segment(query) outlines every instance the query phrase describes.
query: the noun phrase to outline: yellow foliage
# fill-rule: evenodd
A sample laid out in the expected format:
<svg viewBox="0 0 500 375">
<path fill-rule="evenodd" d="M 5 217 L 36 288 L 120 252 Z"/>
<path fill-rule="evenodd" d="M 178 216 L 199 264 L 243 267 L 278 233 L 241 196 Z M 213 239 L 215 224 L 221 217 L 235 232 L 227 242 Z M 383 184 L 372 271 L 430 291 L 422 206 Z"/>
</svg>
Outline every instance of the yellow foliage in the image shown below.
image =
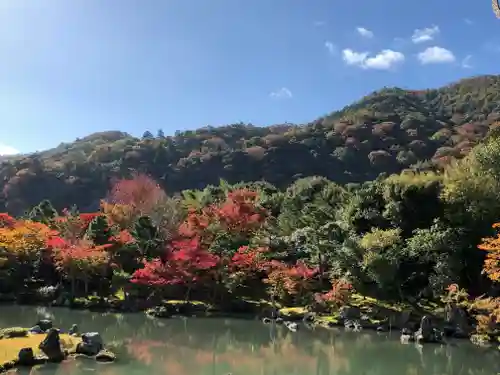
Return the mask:
<svg viewBox="0 0 500 375">
<path fill-rule="evenodd" d="M 36 355 L 41 353 L 38 346 L 47 335 L 37 334 L 35 335 L 29 335 L 25 337 L 9 338 L 0 340 L 0 364 L 8 362 L 17 359 L 18 354 L 21 349 L 31 347 Z M 62 349 L 70 350 L 74 349 L 81 340 L 80 338 L 71 336 L 66 334 L 60 334 L 61 343 Z"/>
<path fill-rule="evenodd" d="M 105 214 L 108 219 L 110 223 L 118 225 L 121 229 L 125 229 L 130 228 L 134 221 L 137 215 L 136 210 L 132 207 L 128 205 L 120 204 L 114 204 L 101 201 L 100 205 L 101 211 Z"/>
<path fill-rule="evenodd" d="M 500 298 L 493 298 L 490 297 L 486 298 L 477 298 L 471 306 L 471 310 L 478 312 L 475 316 L 477 323 L 476 332 L 483 334 L 488 334 L 492 333 L 495 329 L 497 324 L 500 323 Z"/>
<path fill-rule="evenodd" d="M 377 229 L 372 229 L 372 231 L 363 236 L 360 243 L 361 247 L 367 250 L 375 250 L 379 249 L 382 250 L 397 244 L 402 240 L 400 236 L 401 230 L 399 229 L 391 229 L 387 230 Z"/>
<path fill-rule="evenodd" d="M 50 235 L 53 233 L 49 227 L 41 223 L 29 221 L 19 221 L 13 228 L 0 228 L 0 249 L 4 250 L 0 255 L 0 263 L 5 262 L 6 258 L 14 258 L 20 261 L 30 261 L 35 259 L 38 255 L 40 251 L 46 247 L 46 242 Z"/>
</svg>

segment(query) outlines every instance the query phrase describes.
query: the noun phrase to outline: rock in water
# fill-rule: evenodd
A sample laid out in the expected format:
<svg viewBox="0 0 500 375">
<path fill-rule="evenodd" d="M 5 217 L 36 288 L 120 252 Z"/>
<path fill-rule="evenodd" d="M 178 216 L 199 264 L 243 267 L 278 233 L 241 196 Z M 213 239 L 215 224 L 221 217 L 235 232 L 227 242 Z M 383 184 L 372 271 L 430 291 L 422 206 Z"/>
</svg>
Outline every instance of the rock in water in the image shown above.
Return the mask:
<svg viewBox="0 0 500 375">
<path fill-rule="evenodd" d="M 347 320 L 355 320 L 360 319 L 361 313 L 360 309 L 356 307 L 348 306 L 342 306 L 340 310 L 340 319 Z"/>
<path fill-rule="evenodd" d="M 298 324 L 294 322 L 290 322 L 286 321 L 284 323 L 287 328 L 292 332 L 296 332 L 298 329 Z"/>
<path fill-rule="evenodd" d="M 70 329 L 69 328 L 68 334 L 73 335 L 77 335 L 78 333 L 78 326 L 75 324 L 73 324 Z"/>
<path fill-rule="evenodd" d="M 53 328 L 53 324 L 51 320 L 45 319 L 38 321 L 36 325 L 40 327 L 44 332 L 48 330 Z"/>
<path fill-rule="evenodd" d="M 111 362 L 115 361 L 116 357 L 115 354 L 108 350 L 104 349 L 100 351 L 99 352 L 96 356 L 96 360 L 99 362 Z"/>
<path fill-rule="evenodd" d="M 36 325 L 34 326 L 28 330 L 32 334 L 40 334 L 45 332 L 40 326 Z"/>
<path fill-rule="evenodd" d="M 94 356 L 98 354 L 103 348 L 103 341 L 99 333 L 95 332 L 89 332 L 91 333 L 86 333 L 82 335 L 82 342 L 77 345 L 76 352 L 79 354 L 84 354 L 90 356 Z"/>
<path fill-rule="evenodd" d="M 32 348 L 24 348 L 19 351 L 18 356 L 18 365 L 21 366 L 25 366 L 30 367 L 34 365 L 35 363 L 35 359 L 34 355 L 33 350 Z"/>
<path fill-rule="evenodd" d="M 419 330 L 415 334 L 415 340 L 420 343 L 436 343 L 441 341 L 441 337 L 440 332 L 434 329 L 432 325 L 431 318 L 426 315 L 422 317 Z"/>
<path fill-rule="evenodd" d="M 471 330 L 468 320 L 467 312 L 463 308 L 453 305 L 447 305 L 445 309 L 447 327 L 450 335 L 459 338 L 464 338 L 468 337 Z"/>
<path fill-rule="evenodd" d="M 39 348 L 48 358 L 52 362 L 61 362 L 64 358 L 64 354 L 61 348 L 59 333 L 55 328 L 50 328 L 44 340 L 40 343 Z"/>
</svg>

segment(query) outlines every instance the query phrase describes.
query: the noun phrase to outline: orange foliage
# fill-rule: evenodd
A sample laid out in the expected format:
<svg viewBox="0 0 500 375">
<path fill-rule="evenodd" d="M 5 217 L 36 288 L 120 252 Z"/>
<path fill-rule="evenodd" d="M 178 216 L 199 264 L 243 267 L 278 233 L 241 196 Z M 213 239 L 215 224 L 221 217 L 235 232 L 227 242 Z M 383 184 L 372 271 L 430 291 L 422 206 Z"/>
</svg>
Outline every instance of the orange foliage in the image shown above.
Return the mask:
<svg viewBox="0 0 500 375">
<path fill-rule="evenodd" d="M 278 261 L 271 261 L 268 266 L 268 273 L 267 278 L 263 281 L 270 286 L 269 294 L 277 297 L 283 299 L 289 296 L 301 295 L 303 292 L 311 287 L 313 277 L 317 274 L 318 270 L 315 268 L 310 268 L 300 261 L 294 266 L 290 266 Z"/>
<path fill-rule="evenodd" d="M 478 248 L 487 252 L 486 258 L 484 262 L 483 269 L 489 278 L 494 281 L 500 281 L 500 233 L 497 233 L 496 237 L 484 238 Z M 500 222 L 493 225 L 494 229 L 500 228 Z"/>
<path fill-rule="evenodd" d="M 98 275 L 103 273 L 107 268 L 109 261 L 109 256 L 106 250 L 110 245 L 99 246 L 95 246 L 90 242 L 82 240 L 71 244 L 57 237 L 49 241 L 49 245 L 52 246 L 54 261 L 59 270 L 70 277 L 78 278 L 79 276 L 86 277 L 90 274 Z"/>
</svg>

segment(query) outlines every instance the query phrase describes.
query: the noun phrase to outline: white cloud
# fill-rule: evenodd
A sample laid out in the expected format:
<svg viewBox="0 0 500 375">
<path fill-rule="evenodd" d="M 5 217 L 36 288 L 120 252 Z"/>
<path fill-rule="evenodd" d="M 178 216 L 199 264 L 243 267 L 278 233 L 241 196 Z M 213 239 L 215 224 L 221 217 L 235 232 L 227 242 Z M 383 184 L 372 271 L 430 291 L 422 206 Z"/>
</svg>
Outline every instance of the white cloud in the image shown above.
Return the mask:
<svg viewBox="0 0 500 375">
<path fill-rule="evenodd" d="M 411 39 L 412 39 L 413 43 L 417 44 L 433 40 L 437 34 L 439 34 L 440 30 L 438 26 L 434 26 L 429 28 L 419 29 L 414 30 L 414 32 Z"/>
<path fill-rule="evenodd" d="M 454 62 L 456 59 L 454 55 L 450 50 L 441 47 L 433 46 L 435 47 L 430 47 L 426 49 L 422 52 L 418 54 L 418 58 L 422 64 L 448 63 Z"/>
<path fill-rule="evenodd" d="M 281 88 L 271 93 L 270 95 L 272 98 L 283 99 L 292 98 L 292 93 L 288 88 L 284 87 Z"/>
<path fill-rule="evenodd" d="M 19 151 L 13 147 L 0 143 L 0 156 L 12 155 L 20 153 L 19 152 Z"/>
<path fill-rule="evenodd" d="M 356 52 L 350 49 L 344 49 L 342 52 L 342 57 L 346 64 L 361 67 L 359 68 L 367 69 L 388 70 L 405 61 L 405 56 L 400 52 L 394 51 L 389 49 L 383 50 L 371 58 L 368 52 Z"/>
<path fill-rule="evenodd" d="M 374 34 L 373 32 L 363 27 L 357 27 L 356 29 L 359 34 L 364 37 L 369 38 L 373 38 Z"/>
<path fill-rule="evenodd" d="M 471 19 L 465 18 L 464 21 L 467 25 L 473 25 L 474 23 Z"/>
<path fill-rule="evenodd" d="M 364 64 L 367 69 L 373 69 L 386 70 L 390 69 L 398 64 L 402 63 L 405 59 L 404 55 L 400 52 L 395 51 L 388 49 L 383 50 L 373 57 L 370 57 L 366 59 Z"/>
<path fill-rule="evenodd" d="M 350 49 L 344 49 L 342 52 L 342 57 L 345 62 L 349 65 L 355 65 L 362 66 L 364 62 L 368 56 L 368 52 L 356 52 Z"/>
<path fill-rule="evenodd" d="M 472 57 L 472 55 L 468 55 L 462 60 L 461 65 L 463 68 L 468 69 L 472 68 L 470 61 Z"/>
<path fill-rule="evenodd" d="M 337 52 L 337 48 L 332 42 L 328 41 L 326 41 L 324 45 L 325 45 L 325 47 L 331 55 L 335 55 Z"/>
</svg>

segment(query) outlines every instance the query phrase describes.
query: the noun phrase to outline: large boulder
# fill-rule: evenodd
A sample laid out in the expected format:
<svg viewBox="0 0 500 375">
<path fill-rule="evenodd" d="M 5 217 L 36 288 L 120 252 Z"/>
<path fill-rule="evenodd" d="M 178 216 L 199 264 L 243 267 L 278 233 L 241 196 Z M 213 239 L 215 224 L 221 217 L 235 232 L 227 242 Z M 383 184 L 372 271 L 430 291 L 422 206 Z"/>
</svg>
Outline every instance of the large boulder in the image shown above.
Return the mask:
<svg viewBox="0 0 500 375">
<path fill-rule="evenodd" d="M 446 326 L 449 333 L 453 336 L 457 338 L 467 338 L 472 330 L 469 322 L 467 312 L 463 308 L 453 305 L 447 305 L 445 309 Z"/>
<path fill-rule="evenodd" d="M 69 330 L 68 333 L 69 335 L 76 336 L 78 335 L 78 330 L 79 332 L 78 326 L 77 324 L 73 324 Z"/>
<path fill-rule="evenodd" d="M 29 348 L 23 348 L 19 351 L 18 356 L 18 365 L 21 366 L 32 367 L 35 363 L 35 358 L 34 353 L 32 348 L 28 347 Z"/>
<path fill-rule="evenodd" d="M 405 310 L 400 313 L 395 322 L 394 322 L 396 326 L 402 329 L 404 328 L 408 328 L 411 318 L 411 311 L 409 310 Z"/>
<path fill-rule="evenodd" d="M 419 343 L 437 343 L 442 341 L 442 334 L 433 327 L 432 322 L 430 316 L 424 315 L 421 320 L 420 327 L 415 334 L 415 341 Z"/>
<path fill-rule="evenodd" d="M 344 306 L 340 308 L 340 319 L 347 320 L 356 320 L 360 319 L 361 315 L 361 311 L 358 307 L 348 306 Z"/>
<path fill-rule="evenodd" d="M 76 350 L 76 353 L 90 356 L 94 356 L 98 354 L 103 348 L 103 342 L 102 338 L 99 333 L 95 332 L 89 332 L 91 333 L 86 333 L 82 335 L 82 342 L 78 343 Z"/>
<path fill-rule="evenodd" d="M 51 320 L 47 319 L 42 319 L 36 323 L 36 326 L 38 326 L 45 332 L 50 329 L 53 328 L 53 324 Z"/>
<path fill-rule="evenodd" d="M 39 345 L 39 349 L 47 356 L 49 361 L 54 362 L 61 362 L 65 356 L 62 350 L 61 346 L 59 333 L 57 329 L 51 328 L 48 332 L 45 338 Z"/>
</svg>

